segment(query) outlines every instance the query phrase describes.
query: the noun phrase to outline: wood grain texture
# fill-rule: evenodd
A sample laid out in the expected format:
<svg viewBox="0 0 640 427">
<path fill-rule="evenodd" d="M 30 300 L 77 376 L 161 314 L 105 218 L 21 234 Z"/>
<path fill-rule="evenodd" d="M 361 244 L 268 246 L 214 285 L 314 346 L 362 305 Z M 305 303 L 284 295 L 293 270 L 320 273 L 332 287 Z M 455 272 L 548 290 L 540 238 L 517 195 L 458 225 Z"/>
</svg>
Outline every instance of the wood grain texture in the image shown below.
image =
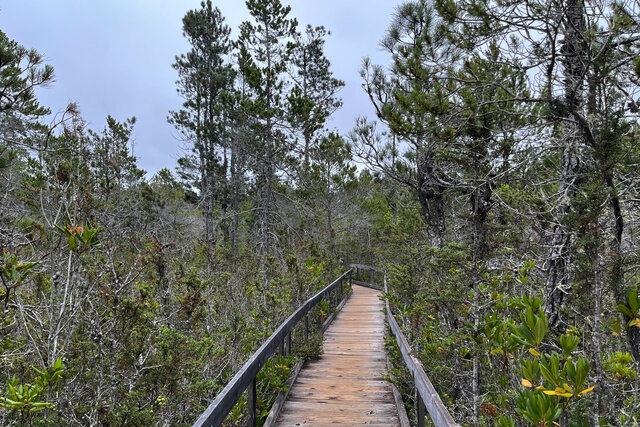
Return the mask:
<svg viewBox="0 0 640 427">
<path fill-rule="evenodd" d="M 384 316 L 382 312 L 383 304 L 380 298 L 380 292 L 369 288 L 354 286 L 352 296 L 326 332 L 323 349 L 323 354 L 319 359 L 307 362 L 300 373 L 278 418 L 277 426 L 304 426 L 373 424 L 389 426 L 400 426 L 391 384 L 383 379 L 387 371 L 385 351 L 383 347 L 383 338 L 385 331 Z"/>
</svg>

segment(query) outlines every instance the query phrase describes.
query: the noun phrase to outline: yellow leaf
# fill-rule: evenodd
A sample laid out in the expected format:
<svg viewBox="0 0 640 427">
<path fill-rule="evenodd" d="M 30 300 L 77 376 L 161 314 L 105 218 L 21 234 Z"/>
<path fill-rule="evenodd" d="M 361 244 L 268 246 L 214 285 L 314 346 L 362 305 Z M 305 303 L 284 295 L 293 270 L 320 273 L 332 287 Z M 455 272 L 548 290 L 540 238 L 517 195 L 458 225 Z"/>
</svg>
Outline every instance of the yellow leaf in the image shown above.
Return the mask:
<svg viewBox="0 0 640 427">
<path fill-rule="evenodd" d="M 567 397 L 568 398 L 573 397 L 573 394 L 571 393 L 561 393 L 557 394 L 563 397 Z"/>
<path fill-rule="evenodd" d="M 532 383 L 528 380 L 526 379 L 522 379 L 521 382 L 522 385 L 528 388 L 532 388 L 533 387 Z"/>
<path fill-rule="evenodd" d="M 635 321 L 635 322 L 633 326 L 640 327 L 640 318 L 636 318 Z"/>
<path fill-rule="evenodd" d="M 593 386 L 591 387 L 581 391 L 578 395 L 581 396 L 581 395 L 589 392 L 593 390 L 594 390 L 595 386 Z"/>
<path fill-rule="evenodd" d="M 544 386 L 540 385 L 541 386 L 536 387 L 536 390 L 539 390 L 544 389 Z"/>
<path fill-rule="evenodd" d="M 556 391 L 550 390 L 543 390 L 543 393 L 549 395 L 557 395 L 558 393 Z"/>
<path fill-rule="evenodd" d="M 566 390 L 568 392 L 572 392 L 572 390 L 570 386 L 566 383 L 563 384 L 564 390 Z"/>
<path fill-rule="evenodd" d="M 532 348 L 530 348 L 529 351 L 532 355 L 536 356 L 540 356 L 540 353 L 536 350 Z"/>
<path fill-rule="evenodd" d="M 554 421 L 553 420 L 553 424 L 557 426 L 560 426 L 560 424 Z"/>
</svg>

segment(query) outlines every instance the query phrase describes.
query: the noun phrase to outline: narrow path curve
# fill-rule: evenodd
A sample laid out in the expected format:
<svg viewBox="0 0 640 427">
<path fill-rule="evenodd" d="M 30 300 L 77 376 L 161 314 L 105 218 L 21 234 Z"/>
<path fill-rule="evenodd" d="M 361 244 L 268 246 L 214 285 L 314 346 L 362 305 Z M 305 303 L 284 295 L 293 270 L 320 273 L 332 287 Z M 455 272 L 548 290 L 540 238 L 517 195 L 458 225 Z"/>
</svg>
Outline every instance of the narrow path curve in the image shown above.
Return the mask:
<svg viewBox="0 0 640 427">
<path fill-rule="evenodd" d="M 385 380 L 383 375 L 387 373 L 386 362 L 386 355 L 383 345 L 383 338 L 385 330 L 383 307 L 379 291 L 354 285 L 352 295 L 324 335 L 323 354 L 319 359 L 307 362 L 300 373 L 282 409 L 276 426 L 354 425 L 373 424 L 389 426 L 400 426 L 391 384 Z"/>
</svg>

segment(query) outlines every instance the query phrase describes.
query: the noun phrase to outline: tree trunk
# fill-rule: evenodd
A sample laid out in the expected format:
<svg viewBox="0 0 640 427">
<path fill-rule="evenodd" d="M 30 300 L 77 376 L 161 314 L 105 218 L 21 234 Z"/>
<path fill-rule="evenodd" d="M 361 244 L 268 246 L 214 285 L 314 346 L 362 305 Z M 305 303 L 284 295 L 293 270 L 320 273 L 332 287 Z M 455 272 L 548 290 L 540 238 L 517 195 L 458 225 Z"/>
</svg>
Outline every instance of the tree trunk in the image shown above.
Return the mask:
<svg viewBox="0 0 640 427">
<path fill-rule="evenodd" d="M 204 184 L 205 190 L 204 200 L 205 208 L 206 239 L 209 249 L 213 249 L 215 246 L 215 232 L 214 215 L 215 201 L 213 191 L 214 193 L 214 178 L 209 170 L 208 172 L 207 170 Z"/>
<path fill-rule="evenodd" d="M 225 244 L 230 244 L 231 236 L 230 237 L 231 231 L 229 225 L 229 221 L 227 217 L 229 205 L 230 188 L 229 175 L 229 163 L 228 154 L 227 152 L 228 148 L 226 145 L 222 147 L 223 155 L 222 174 L 221 178 L 223 191 L 220 202 L 222 218 L 221 225 Z"/>
<path fill-rule="evenodd" d="M 260 234 L 260 247 L 259 254 L 264 255 L 271 251 L 271 221 L 272 199 L 272 181 L 274 177 L 274 138 L 272 118 L 272 93 L 273 89 L 271 76 L 267 76 L 266 95 L 266 101 L 265 105 L 266 117 L 265 135 L 266 151 L 264 161 L 264 182 L 262 192 L 262 204 Z M 267 45 L 265 56 L 268 70 L 272 70 L 272 53 L 269 45 Z M 266 29 L 266 38 L 270 39 L 270 29 L 267 24 Z"/>
<path fill-rule="evenodd" d="M 592 241 L 585 249 L 591 265 L 591 278 L 593 285 L 592 293 L 594 302 L 593 305 L 592 345 L 593 373 L 593 380 L 596 387 L 591 408 L 592 425 L 599 425 L 600 402 L 600 398 L 602 375 L 602 348 L 600 336 L 602 304 L 602 300 L 604 289 L 601 260 L 601 237 L 599 232 L 594 230 L 595 236 Z"/>
<path fill-rule="evenodd" d="M 113 315 L 112 324 L 110 330 L 109 366 L 110 387 L 109 400 L 109 409 L 114 410 L 116 406 L 116 400 L 117 398 L 116 393 L 117 389 L 116 360 L 117 342 L 118 344 L 117 335 L 117 322 L 118 296 L 114 294 L 112 305 L 112 317 Z M 114 292 L 118 292 L 116 290 L 116 284 L 114 284 Z"/>
<path fill-rule="evenodd" d="M 272 199 L 272 182 L 274 173 L 273 162 L 273 146 L 271 140 L 270 131 L 267 143 L 267 149 L 264 170 L 264 178 L 265 180 L 262 195 L 261 228 L 261 241 L 260 254 L 263 255 L 269 253 L 271 249 L 271 221 Z M 267 127 L 270 128 L 270 118 L 267 122 Z"/>
<path fill-rule="evenodd" d="M 616 301 L 626 305 L 626 292 L 624 280 L 624 274 L 622 250 L 622 240 L 625 224 L 620 199 L 615 188 L 614 182 L 612 177 L 608 175 L 605 180 L 612 193 L 610 201 L 610 206 L 614 219 L 614 237 L 611 243 L 610 252 L 613 258 L 609 276 L 609 281 L 613 290 Z M 640 362 L 640 328 L 634 327 L 626 329 L 627 340 L 631 354 L 636 362 Z M 622 314 L 623 324 L 624 326 L 632 319 Z"/>
<path fill-rule="evenodd" d="M 417 166 L 418 172 L 418 197 L 423 215 L 428 225 L 431 236 L 431 243 L 433 247 L 442 248 L 445 229 L 444 198 L 444 190 L 435 180 L 433 161 L 433 156 L 431 152 L 424 153 L 419 149 Z"/>
<path fill-rule="evenodd" d="M 230 163 L 231 181 L 231 206 L 233 213 L 231 236 L 231 246 L 233 255 L 236 256 L 238 251 L 238 236 L 239 214 L 239 189 L 240 183 L 238 167 L 238 157 L 237 136 L 235 136 L 232 142 Z"/>
<path fill-rule="evenodd" d="M 333 227 L 332 207 L 332 198 L 330 192 L 330 184 L 328 184 L 326 191 L 326 201 L 327 219 L 327 223 L 329 234 L 330 252 L 335 255 L 335 235 Z M 326 177 L 330 179 L 330 175 L 331 174 L 327 173 L 328 177 Z M 328 183 L 331 181 L 327 181 Z"/>
<path fill-rule="evenodd" d="M 473 299 L 472 304 L 474 328 L 473 330 L 474 338 L 472 383 L 473 405 L 473 422 L 475 427 L 479 427 L 480 385 L 479 359 L 481 350 L 476 340 L 479 334 L 479 326 L 481 317 L 479 287 L 482 281 L 482 272 L 488 255 L 487 250 L 487 234 L 486 221 L 491 205 L 491 201 L 492 191 L 490 183 L 486 182 L 472 192 L 470 199 L 472 214 L 473 236 Z"/>
<path fill-rule="evenodd" d="M 304 135 L 304 140 L 305 144 L 304 151 L 304 171 L 305 175 L 308 172 L 310 163 L 310 150 L 311 146 L 312 134 L 307 124 L 305 124 Z M 309 90 L 307 80 L 307 71 L 303 75 L 303 93 L 304 97 L 308 99 L 309 95 Z M 307 49 L 305 47 L 303 55 L 303 67 L 306 71 L 308 68 Z"/>
<path fill-rule="evenodd" d="M 572 113 L 579 113 L 583 107 L 583 95 L 586 61 L 586 47 L 583 36 L 585 31 L 584 6 L 581 0 L 570 0 L 565 4 L 563 23 L 562 63 L 564 68 L 564 98 L 563 102 L 565 125 L 563 141 L 562 168 L 560 175 L 559 189 L 561 197 L 551 239 L 551 246 L 547 260 L 545 299 L 544 309 L 548 319 L 550 328 L 560 333 L 564 331 L 565 326 L 560 315 L 564 294 L 569 292 L 570 280 L 569 274 L 571 237 L 572 231 L 566 223 L 571 211 L 571 204 L 577 189 L 581 165 L 580 151 L 584 137 L 581 128 L 574 118 Z"/>
<path fill-rule="evenodd" d="M 388 197 L 388 204 L 391 209 L 392 213 L 393 223 L 396 227 L 398 224 L 398 213 L 396 197 L 396 191 L 395 187 L 391 187 L 390 193 Z"/>
<path fill-rule="evenodd" d="M 390 193 L 389 200 L 390 198 L 389 204 L 392 210 L 393 220 L 394 225 L 398 224 L 397 204 L 396 199 L 396 189 L 392 182 L 392 187 Z M 395 165 L 396 163 L 396 158 L 397 138 L 394 133 L 392 140 L 393 145 L 392 154 L 392 164 Z"/>
</svg>

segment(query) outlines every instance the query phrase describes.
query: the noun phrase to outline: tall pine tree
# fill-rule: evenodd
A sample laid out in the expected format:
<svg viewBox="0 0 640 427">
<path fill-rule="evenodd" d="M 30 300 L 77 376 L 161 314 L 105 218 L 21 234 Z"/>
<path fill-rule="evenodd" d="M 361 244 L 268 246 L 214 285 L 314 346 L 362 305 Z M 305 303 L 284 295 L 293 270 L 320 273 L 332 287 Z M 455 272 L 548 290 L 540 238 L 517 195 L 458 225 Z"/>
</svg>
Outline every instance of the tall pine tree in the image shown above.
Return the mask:
<svg viewBox="0 0 640 427">
<path fill-rule="evenodd" d="M 293 127 L 299 129 L 303 137 L 303 164 L 305 171 L 309 166 L 310 150 L 314 147 L 316 133 L 323 128 L 328 117 L 342 106 L 342 100 L 337 97 L 337 92 L 344 86 L 344 82 L 334 77 L 330 67 L 330 63 L 324 53 L 325 38 L 330 34 L 324 27 L 317 27 L 307 26 L 305 33 L 296 34 L 292 57 L 292 61 L 296 68 L 293 78 L 294 84 L 288 99 L 290 112 L 289 118 Z"/>
<path fill-rule="evenodd" d="M 280 162 L 291 150 L 282 128 L 286 123 L 285 105 L 288 69 L 291 59 L 292 40 L 296 33 L 297 21 L 289 17 L 291 8 L 283 6 L 279 0 L 248 0 L 246 4 L 254 22 L 245 21 L 241 25 L 239 43 L 243 65 L 241 71 L 245 76 L 251 91 L 244 103 L 248 113 L 256 120 L 257 127 L 255 152 L 258 186 L 260 193 L 260 223 L 258 227 L 259 241 L 259 253 L 264 254 L 271 252 L 273 237 L 273 220 L 275 208 L 274 191 L 277 169 Z"/>
<path fill-rule="evenodd" d="M 226 60 L 232 46 L 229 37 L 231 29 L 224 22 L 224 18 L 218 8 L 213 8 L 211 1 L 202 2 L 200 9 L 188 11 L 183 20 L 183 33 L 192 47 L 190 51 L 177 57 L 174 67 L 179 72 L 178 91 L 185 99 L 182 109 L 176 112 L 170 112 L 169 120 L 179 131 L 183 139 L 191 145 L 193 154 L 182 159 L 181 163 L 184 168 L 197 171 L 197 181 L 191 184 L 199 191 L 205 214 L 206 241 L 210 247 L 215 246 L 215 230 L 214 213 L 217 200 L 221 199 L 227 178 L 226 163 L 221 161 L 221 155 L 226 159 L 226 141 L 225 108 L 228 104 L 235 76 L 233 68 Z"/>
</svg>

